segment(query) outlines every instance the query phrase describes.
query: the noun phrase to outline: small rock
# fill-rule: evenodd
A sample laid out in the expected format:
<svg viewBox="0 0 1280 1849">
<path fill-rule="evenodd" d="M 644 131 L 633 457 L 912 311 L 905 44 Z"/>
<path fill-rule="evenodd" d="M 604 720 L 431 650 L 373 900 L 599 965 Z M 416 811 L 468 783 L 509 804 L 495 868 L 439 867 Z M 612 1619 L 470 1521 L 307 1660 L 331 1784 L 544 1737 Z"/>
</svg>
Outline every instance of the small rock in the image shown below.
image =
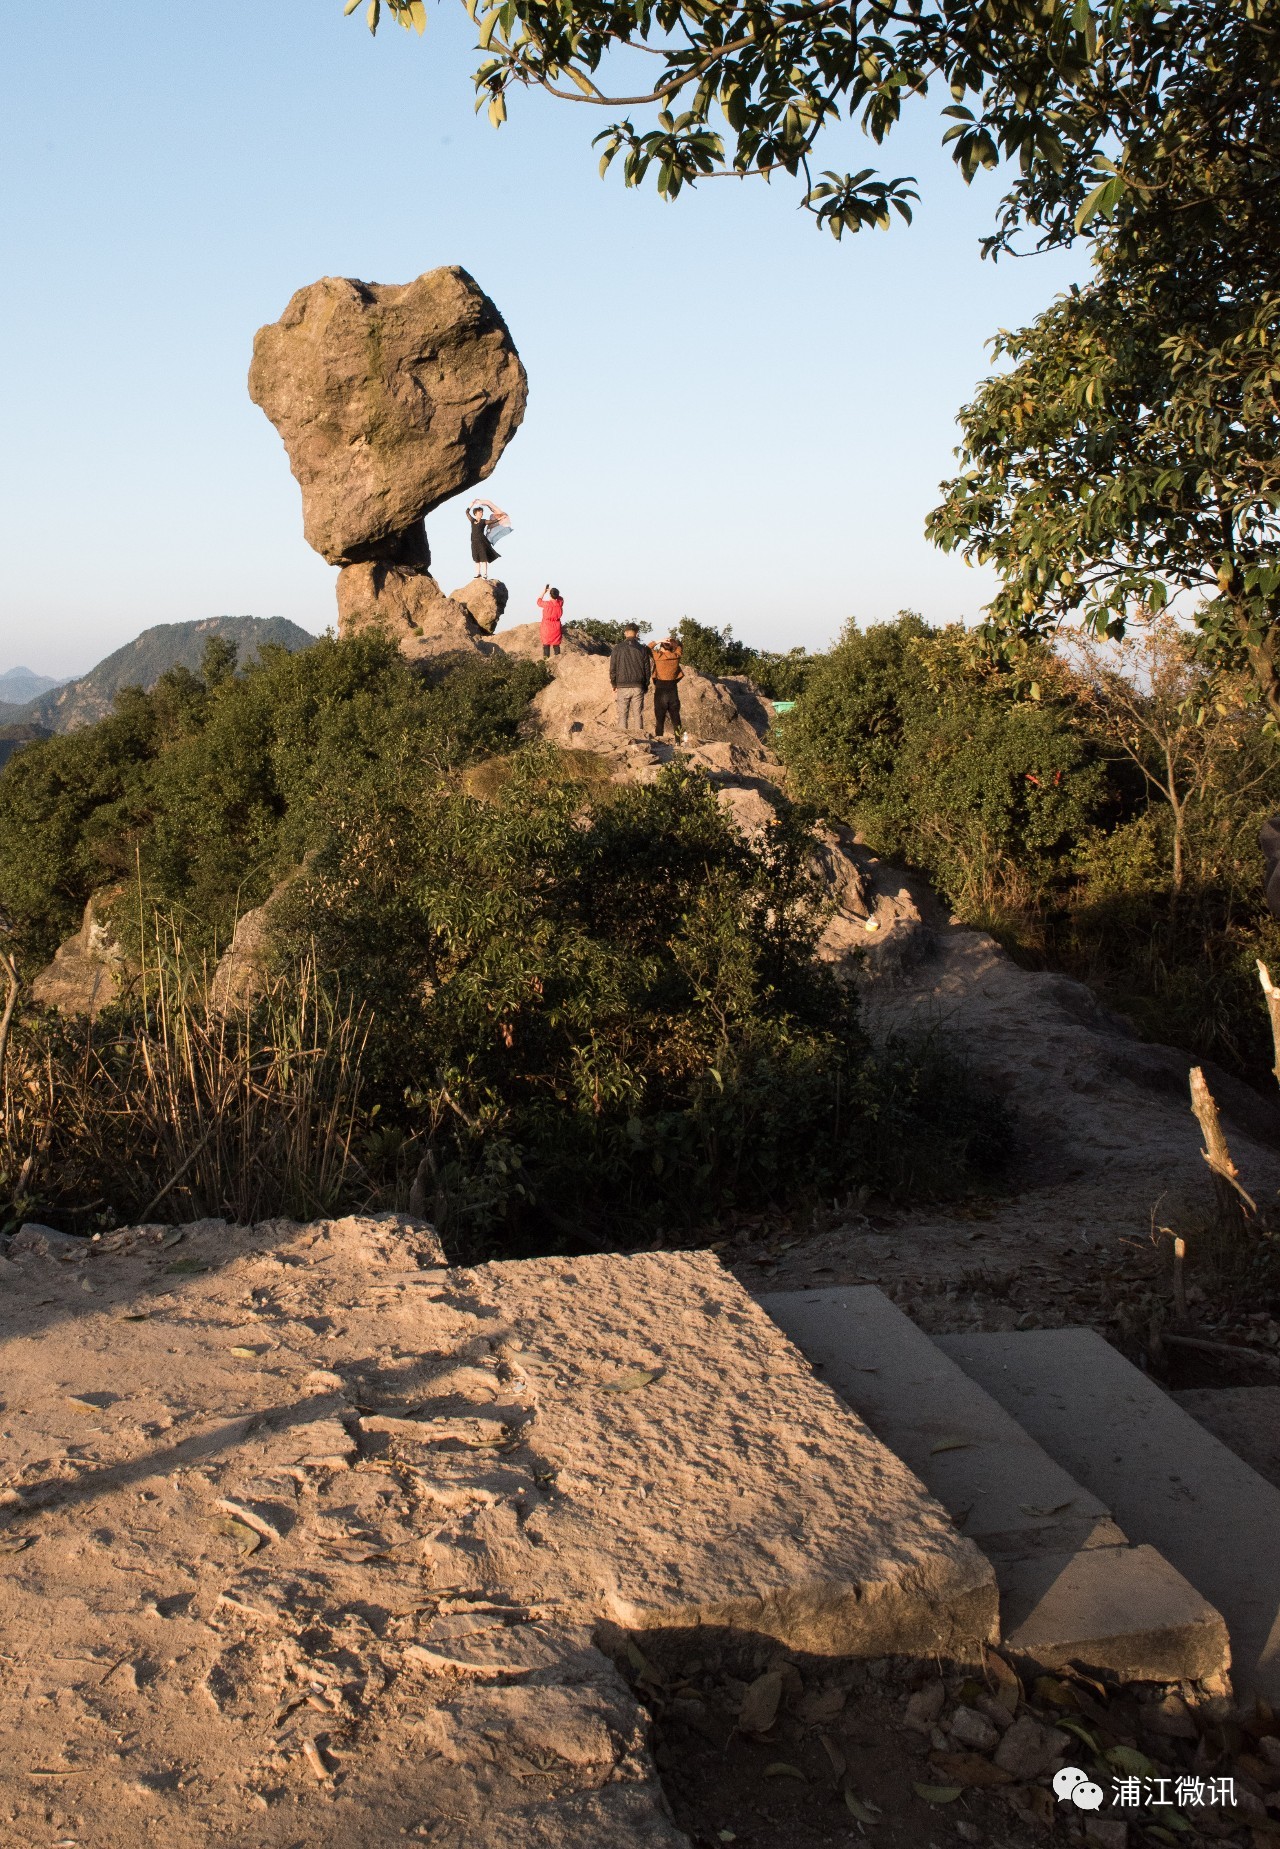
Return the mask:
<svg viewBox="0 0 1280 1849">
<path fill-rule="evenodd" d="M 1000 1733 L 988 1717 L 971 1706 L 959 1706 L 950 1722 L 950 1732 L 954 1740 L 963 1746 L 983 1752 L 990 1752 L 1000 1741 Z"/>
<path fill-rule="evenodd" d="M 1273 1767 L 1280 1768 L 1280 1739 L 1274 1736 L 1264 1735 L 1257 1740 L 1257 1749 L 1260 1757 Z"/>
<path fill-rule="evenodd" d="M 59 1231 L 41 1223 L 28 1222 L 21 1225 L 9 1242 L 9 1253 L 36 1252 L 45 1256 L 78 1261 L 86 1257 L 89 1250 L 88 1242 L 82 1238 Z"/>
<path fill-rule="evenodd" d="M 1085 1840 L 1099 1849 L 1125 1849 L 1128 1841 L 1128 1824 L 1123 1820 L 1087 1816 L 1084 1825 Z"/>
<path fill-rule="evenodd" d="M 1157 1736 L 1194 1740 L 1199 1736 L 1196 1724 L 1185 1702 L 1176 1694 L 1170 1693 L 1161 1702 L 1144 1705 L 1140 1710 L 1141 1723 L 1146 1730 Z"/>
<path fill-rule="evenodd" d="M 955 1824 L 955 1832 L 960 1839 L 968 1843 L 975 1844 L 982 1842 L 982 1832 L 976 1825 L 964 1820 L 958 1820 Z"/>
<path fill-rule="evenodd" d="M 1068 1736 L 1059 1729 L 1044 1727 L 1028 1715 L 1023 1715 L 1013 1722 L 1000 1740 L 993 1755 L 995 1763 L 1020 1782 L 1037 1778 L 1068 1744 Z"/>
<path fill-rule="evenodd" d="M 904 1719 L 907 1726 L 917 1732 L 928 1734 L 941 1713 L 945 1702 L 945 1687 L 940 1679 L 926 1684 L 912 1695 L 906 1705 Z"/>
<path fill-rule="evenodd" d="M 1003 1734 L 1012 1723 L 1013 1716 L 1006 1705 L 995 1696 L 984 1692 L 975 1698 L 973 1705 Z"/>
<path fill-rule="evenodd" d="M 930 1746 L 935 1753 L 944 1753 L 949 1751 L 952 1743 L 949 1737 L 940 1726 L 936 1724 L 929 1729 Z"/>
</svg>

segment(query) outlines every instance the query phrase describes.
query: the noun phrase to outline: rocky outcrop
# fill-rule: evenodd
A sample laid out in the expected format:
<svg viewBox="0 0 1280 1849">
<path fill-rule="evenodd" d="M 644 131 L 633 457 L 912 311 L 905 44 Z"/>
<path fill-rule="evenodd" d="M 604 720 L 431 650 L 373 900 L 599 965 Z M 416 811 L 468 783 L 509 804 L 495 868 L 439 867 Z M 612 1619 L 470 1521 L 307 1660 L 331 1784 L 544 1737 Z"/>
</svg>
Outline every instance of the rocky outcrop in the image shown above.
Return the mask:
<svg viewBox="0 0 1280 1849">
<path fill-rule="evenodd" d="M 262 905 L 246 911 L 238 920 L 231 942 L 216 966 L 209 991 L 209 1005 L 214 1014 L 227 1014 L 247 1006 L 267 992 L 272 978 L 272 932 L 281 901 L 304 869 L 296 867 L 279 882 Z"/>
<path fill-rule="evenodd" d="M 31 990 L 33 1001 L 64 1014 L 87 1014 L 91 1019 L 126 993 L 137 972 L 114 934 L 107 915 L 110 905 L 122 895 L 118 886 L 91 896 L 85 907 L 80 931 L 60 945 L 52 962 L 34 977 Z"/>
<path fill-rule="evenodd" d="M 345 637 L 375 628 L 390 636 L 405 654 L 412 656 L 476 649 L 481 632 L 464 604 L 444 594 L 432 575 L 378 561 L 346 566 L 338 577 L 339 634 Z"/>
<path fill-rule="evenodd" d="M 451 265 L 425 274 L 405 285 L 380 285 L 329 276 L 295 293 L 280 320 L 258 330 L 249 377 L 249 393 L 278 429 L 302 491 L 306 540 L 333 565 L 388 557 L 437 505 L 488 477 L 524 415 L 527 377 L 502 316 L 465 270 Z"/>
<path fill-rule="evenodd" d="M 508 603 L 508 591 L 506 585 L 496 580 L 476 576 L 467 584 L 450 594 L 450 602 L 463 605 L 480 631 L 491 635 L 499 623 Z"/>
</svg>

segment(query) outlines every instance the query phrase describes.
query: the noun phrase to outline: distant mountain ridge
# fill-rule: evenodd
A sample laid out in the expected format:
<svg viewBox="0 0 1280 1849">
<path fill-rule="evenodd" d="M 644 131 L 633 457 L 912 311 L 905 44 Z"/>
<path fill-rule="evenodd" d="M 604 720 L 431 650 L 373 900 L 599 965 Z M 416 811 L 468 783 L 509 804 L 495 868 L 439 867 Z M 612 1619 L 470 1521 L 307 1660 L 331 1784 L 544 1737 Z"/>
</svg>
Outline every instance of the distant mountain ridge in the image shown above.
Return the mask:
<svg viewBox="0 0 1280 1849">
<path fill-rule="evenodd" d="M 293 653 L 311 646 L 316 637 L 283 617 L 220 616 L 192 621 L 153 626 L 111 654 L 80 678 L 51 688 L 20 706 L 0 709 L 0 726 L 32 725 L 54 732 L 65 732 L 93 724 L 110 713 L 116 695 L 127 686 L 150 689 L 165 672 L 178 664 L 198 671 L 207 641 L 215 634 L 237 644 L 240 667 L 254 660 L 260 648 L 276 643 Z"/>
<path fill-rule="evenodd" d="M 64 684 L 69 677 L 52 677 L 38 674 L 23 666 L 19 666 L 0 673 L 0 710 L 23 706 L 38 697 Z"/>
</svg>

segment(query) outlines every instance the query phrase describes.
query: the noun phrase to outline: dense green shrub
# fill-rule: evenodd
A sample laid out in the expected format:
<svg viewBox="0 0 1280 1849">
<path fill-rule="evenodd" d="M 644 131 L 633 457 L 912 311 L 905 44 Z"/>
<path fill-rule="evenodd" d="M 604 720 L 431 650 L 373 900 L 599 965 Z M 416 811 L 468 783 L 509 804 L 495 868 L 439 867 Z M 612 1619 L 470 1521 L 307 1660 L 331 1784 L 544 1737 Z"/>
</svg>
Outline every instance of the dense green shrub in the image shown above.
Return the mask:
<svg viewBox="0 0 1280 1849">
<path fill-rule="evenodd" d="M 814 663 L 821 658 L 808 655 L 802 647 L 783 653 L 758 650 L 734 637 L 732 628 L 717 629 L 685 616 L 680 622 L 677 632 L 683 647 L 685 661 L 702 673 L 712 676 L 747 676 L 769 699 L 795 700 L 806 685 Z"/>
<path fill-rule="evenodd" d="M 274 654 L 243 675 L 222 652 L 121 701 L 103 725 L 23 751 L 0 779 L 1 893 L 34 960 L 74 923 L 85 894 L 116 877 L 126 886 L 118 928 L 147 935 L 143 997 L 106 1012 L 97 1024 L 22 1021 L 11 1052 L 13 1083 L 0 1154 L 15 1210 L 89 1224 L 137 1215 L 180 1168 L 165 1211 L 237 1215 L 406 1203 L 415 1176 L 458 1253 L 472 1255 L 683 1237 L 736 1205 L 838 1196 L 858 1186 L 951 1191 L 985 1169 L 999 1117 L 934 1049 L 872 1054 L 850 999 L 812 954 L 824 913 L 799 822 L 783 821 L 762 845 L 742 838 L 699 773 L 672 767 L 654 785 L 615 785 L 593 756 L 519 743 L 542 667 L 495 659 L 443 663 L 425 677 L 375 637 Z M 279 906 L 274 992 L 228 1021 L 206 1007 L 202 966 L 244 908 L 301 865 Z"/>
<path fill-rule="evenodd" d="M 923 1170 L 903 1150 L 948 1119 L 949 1186 L 971 1171 L 987 1115 L 966 1088 L 916 1089 L 910 1060 L 887 1082 L 858 1028 L 851 1001 L 812 955 L 824 913 L 798 826 L 781 824 L 761 848 L 740 837 L 699 775 L 671 768 L 652 786 L 584 782 L 571 755 L 537 746 L 513 759 L 510 775 L 483 797 L 444 785 L 337 817 L 334 835 L 290 898 L 294 934 L 382 1024 L 367 1053 L 389 1127 L 394 1122 L 432 1172 L 438 1217 L 467 1250 L 522 1249 L 564 1236 L 595 1242 L 681 1232 L 731 1205 L 845 1191 L 856 1183 L 923 1185 Z"/>
<path fill-rule="evenodd" d="M 1006 672 L 986 659 L 974 638 L 962 629 L 933 630 L 909 612 L 895 622 L 860 631 L 850 624 L 833 650 L 816 664 L 796 709 L 780 729 L 780 748 L 801 798 L 856 822 L 880 851 L 924 867 L 952 905 L 972 912 L 998 901 L 1037 899 L 1070 876 L 1074 853 L 1118 800 L 1099 745 L 1083 724 L 1078 707 L 1054 689 L 1045 660 L 1046 685 Z"/>
<path fill-rule="evenodd" d="M 119 879 L 135 889 L 124 923 L 154 902 L 178 910 L 187 922 L 190 948 L 225 938 L 239 912 L 261 900 L 279 877 L 327 837 L 330 807 L 371 777 L 412 784 L 514 744 L 530 698 L 546 678 L 540 665 L 502 659 L 447 662 L 430 681 L 418 673 L 382 637 L 367 636 L 341 642 L 326 637 L 298 654 L 274 646 L 240 675 L 223 639 L 212 637 L 201 676 L 175 667 L 148 693 L 130 689 L 118 696 L 114 715 L 97 725 L 28 745 L 0 772 L 0 909 L 12 919 L 27 967 L 40 964 L 76 925 L 89 892 Z"/>
</svg>

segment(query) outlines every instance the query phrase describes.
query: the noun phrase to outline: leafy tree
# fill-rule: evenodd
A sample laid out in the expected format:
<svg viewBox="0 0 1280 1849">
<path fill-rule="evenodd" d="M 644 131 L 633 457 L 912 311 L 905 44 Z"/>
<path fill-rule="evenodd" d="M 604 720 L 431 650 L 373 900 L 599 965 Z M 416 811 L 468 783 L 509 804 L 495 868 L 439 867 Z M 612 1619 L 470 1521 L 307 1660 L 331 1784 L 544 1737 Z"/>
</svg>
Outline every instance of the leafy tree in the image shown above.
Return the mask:
<svg viewBox="0 0 1280 1849">
<path fill-rule="evenodd" d="M 938 632 L 907 611 L 894 622 L 859 631 L 851 623 L 831 653 L 819 659 L 799 702 L 780 733 L 780 746 L 798 796 L 857 825 L 880 853 L 906 858 L 927 871 L 952 904 L 978 914 L 996 903 L 1043 898 L 1068 881 L 1072 854 L 1104 812 L 1109 791 L 1101 754 L 1081 723 L 1071 698 L 1053 687 L 1053 661 L 1046 649 L 1027 666 L 1043 680 L 1000 671 L 974 636 L 958 627 Z"/>
<path fill-rule="evenodd" d="M 856 7 L 843 0 L 589 0 L 465 0 L 478 29 L 477 103 L 500 125 L 512 90 L 530 86 L 592 109 L 656 111 L 649 126 L 626 113 L 600 133 L 602 171 L 619 158 L 628 186 L 652 177 L 667 199 L 704 177 L 803 174 L 806 206 L 836 235 L 909 217 L 915 190 L 907 178 L 882 179 L 870 169 L 813 177 L 810 164 L 824 135 L 856 121 L 877 145 L 885 141 L 911 98 L 924 107 L 943 86 L 951 94 L 944 137 L 965 180 L 1005 159 L 1017 164 L 991 247 L 1002 247 L 1026 224 L 1048 241 L 1067 241 L 1090 212 L 1110 206 L 1142 163 L 1198 137 L 1231 134 L 1230 110 L 1197 115 L 1193 98 L 1209 73 L 1222 96 L 1267 89 L 1280 62 L 1278 0 L 1131 0 L 944 0 L 901 6 L 887 0 Z M 407 28 L 426 28 L 423 0 L 347 0 L 348 14 L 361 7 L 373 31 L 385 11 Z"/>
<path fill-rule="evenodd" d="M 1201 598 L 1196 618 L 1210 648 L 1228 663 L 1247 660 L 1273 715 L 1280 716 L 1280 392 L 1280 112 L 1275 11 L 1232 8 L 1218 38 L 1161 90 L 1159 69 L 1144 131 L 1090 200 L 1105 220 L 1090 284 L 1059 299 L 1027 328 L 999 336 L 993 351 L 1011 367 L 987 381 L 962 415 L 962 466 L 928 524 L 936 542 L 997 566 L 1004 587 L 990 610 L 1004 634 L 1043 635 L 1078 612 L 1092 629 L 1118 637 L 1132 615 L 1163 609 L 1172 592 Z"/>
</svg>

